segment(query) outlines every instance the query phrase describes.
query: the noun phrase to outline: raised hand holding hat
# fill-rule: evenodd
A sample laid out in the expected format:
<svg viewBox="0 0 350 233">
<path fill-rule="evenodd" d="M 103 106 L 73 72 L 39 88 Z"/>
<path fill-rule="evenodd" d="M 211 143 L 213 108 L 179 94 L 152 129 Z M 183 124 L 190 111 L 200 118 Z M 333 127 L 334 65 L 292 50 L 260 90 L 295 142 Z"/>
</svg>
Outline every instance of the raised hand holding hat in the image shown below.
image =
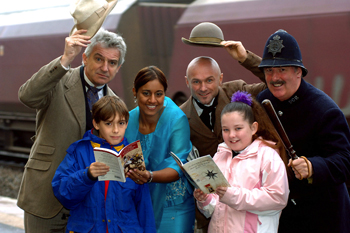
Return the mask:
<svg viewBox="0 0 350 233">
<path fill-rule="evenodd" d="M 76 0 L 76 1 L 72 8 L 70 12 L 74 19 L 75 24 L 70 32 L 70 36 L 78 30 L 82 29 L 86 29 L 88 31 L 84 35 L 93 37 L 102 25 L 105 19 L 115 6 L 117 4 L 117 0 Z"/>
<path fill-rule="evenodd" d="M 243 42 L 230 40 L 228 41 L 222 41 L 221 44 L 226 47 L 225 48 L 230 55 L 236 60 L 242 63 L 247 59 L 247 52 L 245 48 L 242 43 Z"/>
</svg>

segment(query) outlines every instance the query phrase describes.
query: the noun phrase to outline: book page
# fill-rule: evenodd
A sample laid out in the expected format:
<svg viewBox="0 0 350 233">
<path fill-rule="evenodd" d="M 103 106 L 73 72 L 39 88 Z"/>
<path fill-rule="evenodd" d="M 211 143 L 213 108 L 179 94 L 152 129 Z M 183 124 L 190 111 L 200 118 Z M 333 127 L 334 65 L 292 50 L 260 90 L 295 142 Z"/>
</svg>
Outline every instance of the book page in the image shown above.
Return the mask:
<svg viewBox="0 0 350 233">
<path fill-rule="evenodd" d="M 224 176 L 219 168 L 213 160 L 210 155 L 206 156 L 200 157 L 185 164 L 184 163 L 184 167 L 188 173 L 197 185 L 203 192 L 207 193 L 211 193 L 215 192 L 216 188 L 220 186 L 223 187 L 230 187 L 230 185 Z"/>
<path fill-rule="evenodd" d="M 124 173 L 124 171 L 120 158 L 116 156 L 118 156 L 117 152 L 108 149 L 100 148 L 94 148 L 95 160 L 103 163 L 110 167 L 110 168 L 109 172 L 105 175 L 103 176 L 99 176 L 98 179 L 99 181 L 112 180 L 124 182 L 126 181 Z"/>
<path fill-rule="evenodd" d="M 178 158 L 176 154 L 171 151 L 170 150 L 170 155 L 171 155 L 182 170 L 183 170 L 183 165 L 182 161 Z"/>
<path fill-rule="evenodd" d="M 182 161 L 178 158 L 176 154 L 172 152 L 170 152 L 170 154 L 174 159 L 179 166 L 182 171 L 188 180 L 195 188 L 199 189 L 199 188 L 192 178 L 191 177 L 184 168 L 183 165 Z"/>
</svg>

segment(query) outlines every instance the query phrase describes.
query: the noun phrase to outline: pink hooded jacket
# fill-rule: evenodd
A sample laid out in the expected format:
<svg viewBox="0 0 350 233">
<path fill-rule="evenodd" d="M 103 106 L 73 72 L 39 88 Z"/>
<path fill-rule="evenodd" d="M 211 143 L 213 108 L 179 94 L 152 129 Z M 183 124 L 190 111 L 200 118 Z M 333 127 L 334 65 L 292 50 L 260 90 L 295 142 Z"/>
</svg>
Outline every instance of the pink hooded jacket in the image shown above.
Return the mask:
<svg viewBox="0 0 350 233">
<path fill-rule="evenodd" d="M 210 194 L 206 201 L 202 202 L 197 201 L 198 209 L 207 217 L 211 217 L 209 228 L 210 233 L 217 232 L 224 233 L 228 232 L 243 233 L 277 232 L 281 212 L 287 203 L 289 193 L 289 189 L 287 175 L 284 163 L 277 152 L 273 148 L 266 146 L 261 140 L 257 139 L 237 156 L 232 159 L 232 151 L 225 143 L 221 143 L 218 147 L 218 151 L 213 158 L 231 185 L 227 190 L 223 198 L 219 201 L 219 196 L 215 194 Z"/>
</svg>

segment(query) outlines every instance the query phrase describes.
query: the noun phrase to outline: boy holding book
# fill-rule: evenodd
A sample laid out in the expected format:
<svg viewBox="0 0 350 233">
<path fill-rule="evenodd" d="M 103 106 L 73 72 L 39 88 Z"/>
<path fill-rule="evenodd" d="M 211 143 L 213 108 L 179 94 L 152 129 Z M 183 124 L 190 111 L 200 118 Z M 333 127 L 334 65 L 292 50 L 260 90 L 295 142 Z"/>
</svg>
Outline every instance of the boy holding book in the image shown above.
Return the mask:
<svg viewBox="0 0 350 233">
<path fill-rule="evenodd" d="M 109 166 L 100 162 L 95 162 L 93 148 L 98 147 L 111 149 L 119 152 L 121 149 L 129 144 L 124 135 L 129 119 L 129 115 L 128 110 L 124 102 L 119 98 L 115 96 L 105 96 L 94 104 L 92 111 L 94 129 L 87 131 L 82 139 L 74 143 L 68 148 L 66 156 L 58 168 L 52 182 L 53 190 L 55 195 L 65 208 L 70 209 L 70 216 L 68 220 L 67 232 L 126 232 L 156 232 L 155 223 L 149 189 L 147 184 L 139 185 L 129 178 L 127 178 L 125 183 L 116 181 L 98 181 L 98 177 L 106 174 L 109 170 Z"/>
</svg>

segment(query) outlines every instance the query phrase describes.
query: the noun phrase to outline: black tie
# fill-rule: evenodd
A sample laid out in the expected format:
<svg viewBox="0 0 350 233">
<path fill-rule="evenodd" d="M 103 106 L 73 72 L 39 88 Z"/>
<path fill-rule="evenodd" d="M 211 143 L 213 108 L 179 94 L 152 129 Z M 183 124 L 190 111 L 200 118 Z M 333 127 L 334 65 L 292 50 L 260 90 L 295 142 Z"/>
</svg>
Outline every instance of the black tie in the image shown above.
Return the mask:
<svg viewBox="0 0 350 233">
<path fill-rule="evenodd" d="M 88 87 L 87 96 L 88 104 L 91 112 L 92 110 L 92 106 L 97 102 L 99 98 L 98 93 L 101 90 L 95 87 L 89 86 L 91 85 L 85 85 Z"/>
<path fill-rule="evenodd" d="M 203 111 L 201 115 L 200 114 L 200 118 L 205 125 L 211 130 L 213 130 L 215 122 L 215 111 L 217 104 L 217 97 L 215 97 L 213 104 L 210 106 L 206 106 L 201 103 L 195 99 L 195 100 L 197 104 Z M 210 118 L 210 114 L 211 112 L 211 116 Z"/>
</svg>

